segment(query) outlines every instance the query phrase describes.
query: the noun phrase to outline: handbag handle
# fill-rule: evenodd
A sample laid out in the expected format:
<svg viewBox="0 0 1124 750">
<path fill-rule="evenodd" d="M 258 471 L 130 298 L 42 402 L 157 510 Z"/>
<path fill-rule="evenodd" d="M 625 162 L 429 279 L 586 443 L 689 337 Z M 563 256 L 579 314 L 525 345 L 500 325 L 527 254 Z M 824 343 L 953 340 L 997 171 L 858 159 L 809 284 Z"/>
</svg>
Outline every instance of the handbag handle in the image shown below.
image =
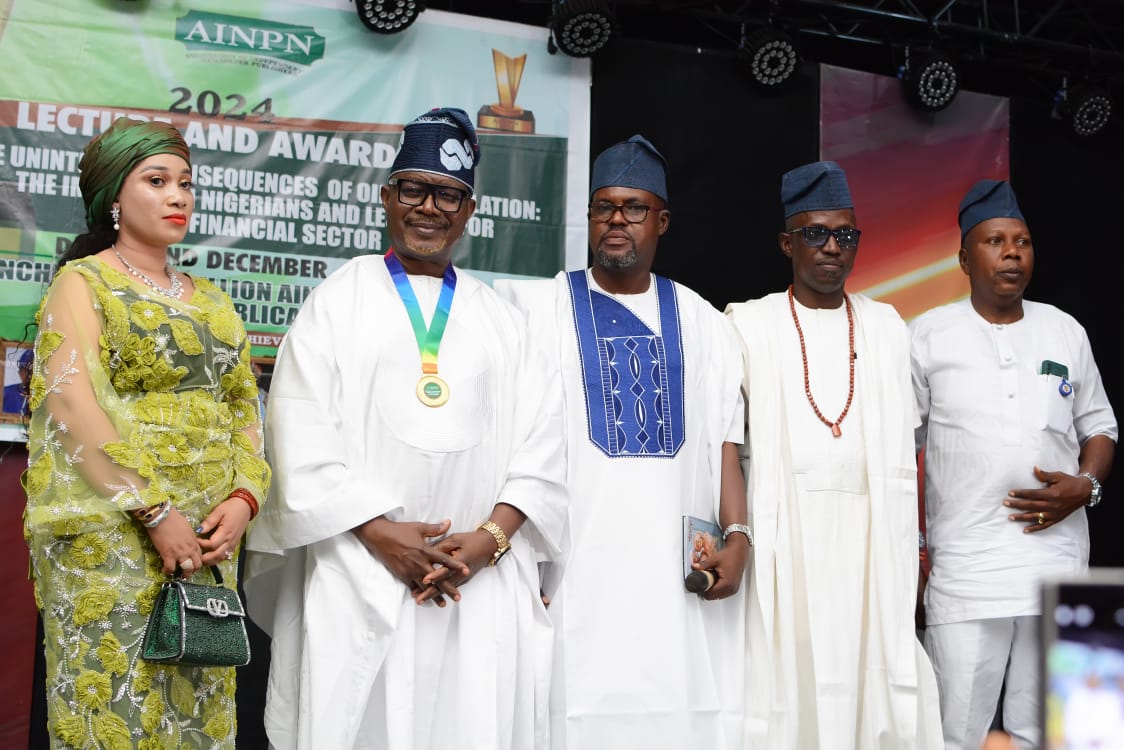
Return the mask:
<svg viewBox="0 0 1124 750">
<path fill-rule="evenodd" d="M 220 570 L 217 565 L 206 566 L 212 573 L 216 584 L 220 585 L 224 585 L 224 580 Z M 181 572 L 180 574 L 171 576 L 174 579 L 185 579 Z M 180 571 L 180 569 L 177 565 L 176 571 Z"/>
</svg>

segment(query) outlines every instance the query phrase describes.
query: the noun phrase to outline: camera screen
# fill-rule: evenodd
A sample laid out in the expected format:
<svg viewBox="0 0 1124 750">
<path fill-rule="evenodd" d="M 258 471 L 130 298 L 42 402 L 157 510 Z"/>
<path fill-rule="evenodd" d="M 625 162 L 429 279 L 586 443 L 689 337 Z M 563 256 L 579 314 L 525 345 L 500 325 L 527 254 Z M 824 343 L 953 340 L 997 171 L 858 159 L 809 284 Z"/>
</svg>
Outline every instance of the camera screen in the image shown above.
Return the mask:
<svg viewBox="0 0 1124 750">
<path fill-rule="evenodd" d="M 1119 583 L 1102 584 L 1084 583 L 1063 583 L 1047 588 L 1043 616 L 1045 671 L 1044 680 L 1045 748 L 1081 748 L 1124 749 L 1124 579 Z"/>
</svg>

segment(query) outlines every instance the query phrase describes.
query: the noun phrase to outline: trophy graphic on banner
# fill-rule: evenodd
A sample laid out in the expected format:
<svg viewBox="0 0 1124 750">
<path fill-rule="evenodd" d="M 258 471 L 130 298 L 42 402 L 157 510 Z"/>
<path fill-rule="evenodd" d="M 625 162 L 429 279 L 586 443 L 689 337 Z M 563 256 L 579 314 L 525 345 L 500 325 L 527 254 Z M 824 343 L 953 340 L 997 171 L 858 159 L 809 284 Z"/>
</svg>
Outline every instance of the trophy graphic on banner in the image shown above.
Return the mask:
<svg viewBox="0 0 1124 750">
<path fill-rule="evenodd" d="M 527 56 L 525 53 L 517 57 L 510 57 L 493 48 L 493 59 L 499 102 L 491 105 L 482 106 L 478 112 L 478 127 L 484 129 L 499 130 L 529 134 L 534 133 L 534 113 L 516 106 L 515 102 Z"/>
</svg>

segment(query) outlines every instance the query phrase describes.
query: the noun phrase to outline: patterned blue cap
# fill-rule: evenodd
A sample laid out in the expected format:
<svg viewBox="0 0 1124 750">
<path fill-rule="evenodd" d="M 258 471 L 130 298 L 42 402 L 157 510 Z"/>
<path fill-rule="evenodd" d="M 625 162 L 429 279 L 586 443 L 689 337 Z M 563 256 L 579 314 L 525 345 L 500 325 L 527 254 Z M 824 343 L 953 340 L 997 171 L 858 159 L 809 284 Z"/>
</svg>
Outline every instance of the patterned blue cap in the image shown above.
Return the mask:
<svg viewBox="0 0 1124 750">
<path fill-rule="evenodd" d="M 391 167 L 389 178 L 402 171 L 426 172 L 451 177 L 461 182 L 468 188 L 470 193 L 474 192 L 474 174 L 480 155 L 478 139 L 470 118 L 464 110 L 455 108 L 436 108 L 422 115 L 405 125 L 399 150 Z"/>
<path fill-rule="evenodd" d="M 854 208 L 845 173 L 835 161 L 820 161 L 798 167 L 784 174 L 782 178 L 781 195 L 786 220 L 796 214 L 807 211 L 822 211 Z"/>
<path fill-rule="evenodd" d="M 988 179 L 977 182 L 969 190 L 959 207 L 959 222 L 962 242 L 971 229 L 982 222 L 994 218 L 1015 218 L 1025 223 L 1025 219 L 1017 203 L 1014 191 L 1008 182 Z"/>
<path fill-rule="evenodd" d="M 590 196 L 602 187 L 621 187 L 642 189 L 657 195 L 668 205 L 666 181 L 667 163 L 663 156 L 647 139 L 640 135 L 634 135 L 625 141 L 620 142 L 603 151 L 596 159 L 593 166 L 590 192 Z"/>
</svg>

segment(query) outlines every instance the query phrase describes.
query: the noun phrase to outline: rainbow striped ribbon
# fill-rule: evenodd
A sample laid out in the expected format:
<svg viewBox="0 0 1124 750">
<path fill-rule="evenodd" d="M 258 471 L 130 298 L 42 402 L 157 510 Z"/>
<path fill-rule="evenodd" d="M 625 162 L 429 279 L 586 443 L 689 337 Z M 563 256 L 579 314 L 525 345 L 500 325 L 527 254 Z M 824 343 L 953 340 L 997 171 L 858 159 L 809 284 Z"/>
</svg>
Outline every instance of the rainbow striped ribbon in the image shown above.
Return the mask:
<svg viewBox="0 0 1124 750">
<path fill-rule="evenodd" d="M 456 274 L 451 262 L 447 267 L 443 275 L 443 284 L 429 328 L 427 329 L 419 304 L 401 263 L 390 250 L 384 256 L 385 263 L 408 314 L 420 352 L 423 373 L 434 374 L 438 372 L 437 362 L 439 348 L 449 316 L 456 285 Z"/>
</svg>

